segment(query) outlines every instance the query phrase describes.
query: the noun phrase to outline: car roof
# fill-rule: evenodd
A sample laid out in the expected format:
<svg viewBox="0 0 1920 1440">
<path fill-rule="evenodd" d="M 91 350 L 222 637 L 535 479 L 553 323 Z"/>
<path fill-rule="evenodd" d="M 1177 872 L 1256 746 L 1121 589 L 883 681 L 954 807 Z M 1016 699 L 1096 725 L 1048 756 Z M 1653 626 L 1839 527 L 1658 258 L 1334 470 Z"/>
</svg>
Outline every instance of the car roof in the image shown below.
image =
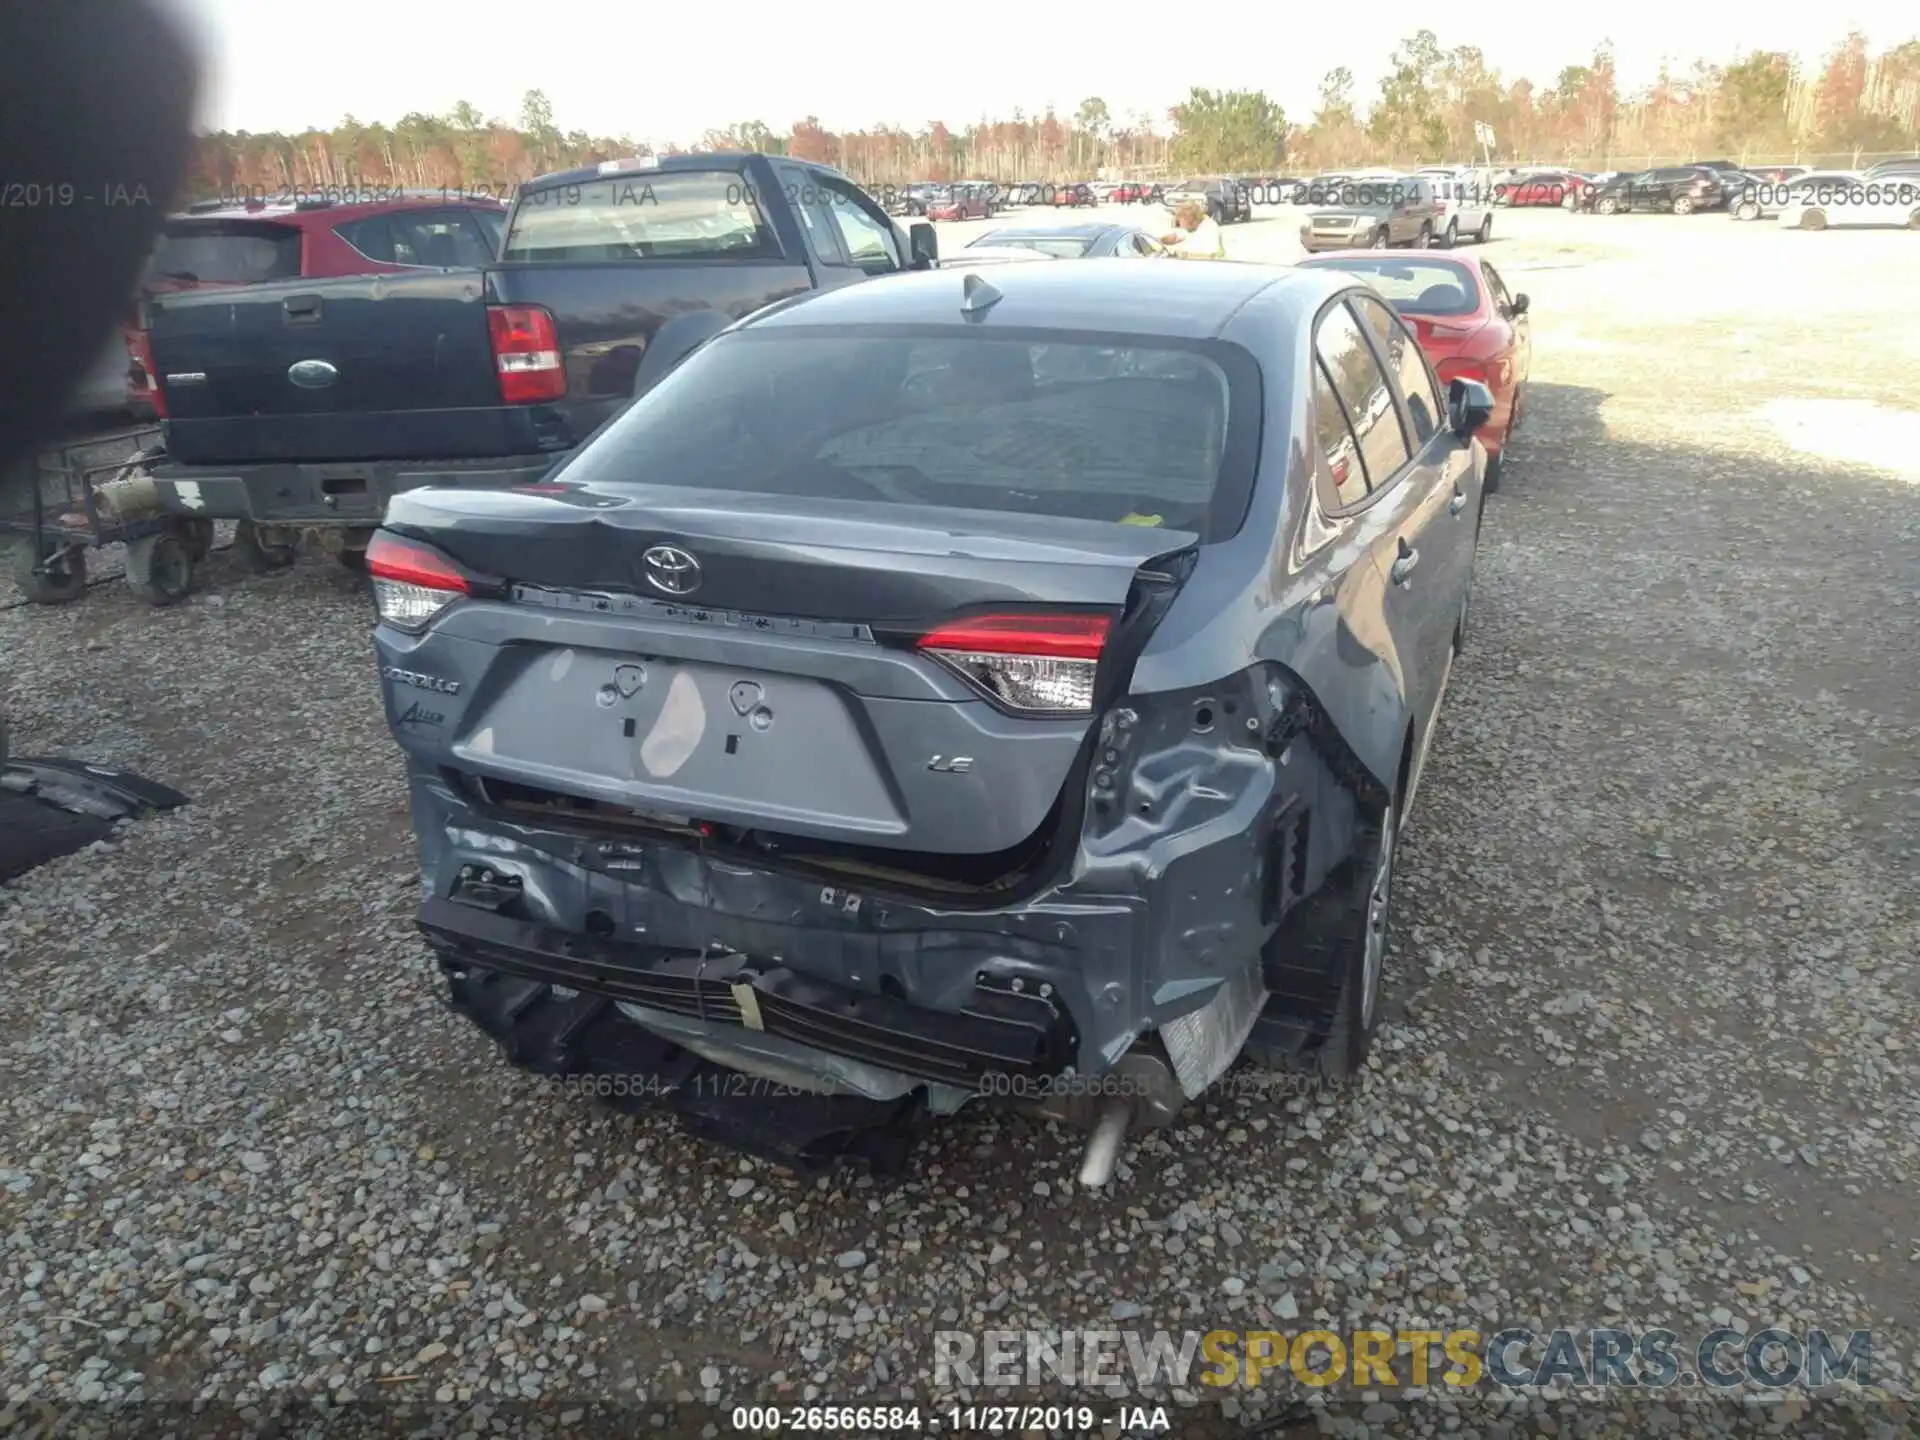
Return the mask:
<svg viewBox="0 0 1920 1440">
<path fill-rule="evenodd" d="M 1215 338 L 1243 305 L 1264 291 L 1299 290 L 1304 302 L 1334 293 L 1352 282 L 1333 283 L 1323 274 L 1287 267 L 1227 262 L 1168 264 L 1158 259 L 1117 259 L 1096 264 L 1045 264 L 996 266 L 991 284 L 1001 297 L 989 309 L 968 315 L 961 310 L 968 275 L 946 270 L 914 272 L 813 294 L 796 304 L 776 306 L 744 321 L 742 327 L 758 330 L 819 325 L 912 325 L 960 329 L 976 328 L 981 315 L 996 326 L 1143 333 L 1181 339 Z"/>
<path fill-rule="evenodd" d="M 521 188 L 530 189 L 561 185 L 587 184 L 614 176 L 627 176 L 738 168 L 743 162 L 764 157 L 760 152 L 736 151 L 713 151 L 659 156 L 641 156 L 625 157 L 539 176 L 526 182 Z M 780 163 L 843 180 L 849 178 L 837 168 L 810 161 L 781 156 Z"/>
<path fill-rule="evenodd" d="M 1081 222 L 1071 224 L 1003 227 L 987 232 L 982 241 L 992 237 L 1007 238 L 1062 238 L 1097 239 L 1111 232 L 1136 228 L 1112 222 Z"/>
<path fill-rule="evenodd" d="M 327 224 L 338 223 L 341 217 L 357 218 L 383 213 L 449 206 L 475 206 L 505 212 L 505 204 L 485 194 L 461 194 L 449 189 L 405 192 L 370 201 L 311 199 L 283 202 L 226 203 L 204 202 L 170 214 L 165 223 L 245 220 Z"/>
<path fill-rule="evenodd" d="M 1345 260 L 1368 259 L 1384 263 L 1429 263 L 1455 267 L 1470 274 L 1480 262 L 1475 255 L 1432 250 L 1396 251 L 1361 248 L 1350 248 L 1333 251 L 1324 251 L 1308 256 L 1297 262 L 1299 268 L 1330 268 L 1318 262 Z"/>
</svg>

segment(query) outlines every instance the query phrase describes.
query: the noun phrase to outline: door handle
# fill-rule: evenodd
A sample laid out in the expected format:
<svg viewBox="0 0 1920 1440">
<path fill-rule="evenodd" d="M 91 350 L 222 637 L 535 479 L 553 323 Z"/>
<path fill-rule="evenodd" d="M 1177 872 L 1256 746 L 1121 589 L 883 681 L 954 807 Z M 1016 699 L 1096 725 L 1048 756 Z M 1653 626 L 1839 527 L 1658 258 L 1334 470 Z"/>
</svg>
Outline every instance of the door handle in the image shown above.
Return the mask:
<svg viewBox="0 0 1920 1440">
<path fill-rule="evenodd" d="M 1467 502 L 1467 498 L 1463 491 L 1456 486 L 1449 502 L 1448 508 L 1451 515 L 1458 515 L 1464 508 Z"/>
<path fill-rule="evenodd" d="M 1419 555 L 1417 550 L 1409 546 L 1404 537 L 1399 540 L 1399 554 L 1390 569 L 1390 577 L 1394 584 L 1404 586 L 1408 584 L 1412 572 L 1418 563 Z"/>
</svg>

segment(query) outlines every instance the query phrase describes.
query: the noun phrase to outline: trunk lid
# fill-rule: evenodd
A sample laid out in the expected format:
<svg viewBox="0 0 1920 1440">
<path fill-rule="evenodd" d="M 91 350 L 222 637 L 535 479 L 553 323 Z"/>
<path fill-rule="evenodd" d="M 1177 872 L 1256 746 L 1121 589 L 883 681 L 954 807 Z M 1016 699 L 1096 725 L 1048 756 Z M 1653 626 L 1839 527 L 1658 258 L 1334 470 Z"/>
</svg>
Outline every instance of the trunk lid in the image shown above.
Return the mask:
<svg viewBox="0 0 1920 1440">
<path fill-rule="evenodd" d="M 487 494 L 414 491 L 394 499 L 388 530 L 425 541 L 478 576 L 498 578 L 514 603 L 459 605 L 421 639 L 403 669 L 458 674 L 432 657 L 437 646 L 489 659 L 462 691 L 473 696 L 437 740 L 401 733 L 402 744 L 442 748 L 440 760 L 478 777 L 496 804 L 560 810 L 618 826 L 676 830 L 792 857 L 862 858 L 869 872 L 896 870 L 951 886 L 990 883 L 1022 868 L 1051 836 L 1047 823 L 1074 777 L 1099 705 L 1089 679 L 1108 687 L 1144 640 L 1142 596 L 1176 589 L 1193 533 L 1106 522 L 938 507 L 700 492 L 680 487 L 551 486 Z M 1106 627 L 1106 640 L 1072 660 L 1074 626 Z M 1004 664 L 1023 675 L 1014 705 L 993 677 Z M 1035 712 L 1034 694 L 1071 695 L 1078 707 Z M 648 567 L 666 550 L 681 568 Z"/>
</svg>

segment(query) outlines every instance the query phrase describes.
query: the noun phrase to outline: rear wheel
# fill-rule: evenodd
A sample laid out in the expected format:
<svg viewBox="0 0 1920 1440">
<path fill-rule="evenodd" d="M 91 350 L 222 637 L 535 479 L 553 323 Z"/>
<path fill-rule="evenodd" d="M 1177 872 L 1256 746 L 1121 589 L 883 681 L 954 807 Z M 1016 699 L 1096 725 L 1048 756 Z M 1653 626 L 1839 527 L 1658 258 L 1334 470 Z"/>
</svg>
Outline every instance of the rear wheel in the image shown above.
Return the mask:
<svg viewBox="0 0 1920 1440">
<path fill-rule="evenodd" d="M 1692 213 L 1694 206 L 1692 199 L 1684 195 L 1675 198 L 1671 204 L 1672 213 L 1678 216 L 1684 216 Z"/>
<path fill-rule="evenodd" d="M 1484 245 L 1490 242 L 1493 228 L 1493 218 L 1490 212 L 1485 215 L 1476 233 L 1477 243 Z"/>
<path fill-rule="evenodd" d="M 1827 228 L 1827 220 L 1823 210 L 1813 208 L 1809 208 L 1802 213 L 1799 224 L 1799 228 L 1811 231 L 1820 231 Z"/>
<path fill-rule="evenodd" d="M 255 521 L 243 520 L 237 523 L 232 550 L 246 569 L 253 573 L 260 574 L 287 568 L 295 562 L 297 545 L 273 538 L 274 532 L 265 532 Z"/>
<path fill-rule="evenodd" d="M 29 542 L 18 545 L 13 554 L 13 579 L 24 597 L 32 604 L 49 605 L 69 603 L 84 593 L 87 585 L 86 550 L 76 546 L 57 550 L 45 557 L 44 565 L 36 569 L 37 556 L 33 545 Z"/>
<path fill-rule="evenodd" d="M 1748 201 L 1741 203 L 1736 210 L 1736 218 L 1745 221 L 1754 221 L 1760 218 L 1760 207 L 1756 202 Z"/>
<path fill-rule="evenodd" d="M 165 531 L 127 542 L 126 579 L 131 590 L 152 605 L 165 606 L 177 603 L 191 591 L 194 572 L 191 538 L 181 531 Z"/>
<path fill-rule="evenodd" d="M 1294 909 L 1269 942 L 1266 970 L 1277 984 L 1271 1004 L 1305 1018 L 1313 1032 L 1304 1051 L 1286 1062 L 1329 1080 L 1348 1080 L 1360 1071 L 1369 1055 L 1379 1020 L 1398 825 L 1398 808 L 1391 802 L 1379 816 L 1358 820 L 1350 852 L 1315 894 Z"/>
<path fill-rule="evenodd" d="M 1375 249 L 1385 249 L 1389 247 L 1389 230 L 1383 226 L 1375 230 L 1370 238 L 1368 248 Z"/>
<path fill-rule="evenodd" d="M 1501 449 L 1488 456 L 1483 479 L 1483 494 L 1491 494 L 1499 492 L 1503 470 L 1504 444 Z"/>
<path fill-rule="evenodd" d="M 211 552 L 215 529 L 213 520 L 204 518 L 191 518 L 182 522 L 182 532 L 192 558 L 196 564 L 205 560 Z"/>
<path fill-rule="evenodd" d="M 1459 230 L 1457 218 L 1449 220 L 1441 242 L 1443 248 L 1452 249 L 1459 243 Z"/>
<path fill-rule="evenodd" d="M 1908 228 L 1915 230 L 1920 230 L 1920 208 L 1916 208 L 1909 217 Z"/>
<path fill-rule="evenodd" d="M 1423 222 L 1419 231 L 1413 243 L 1413 248 L 1425 250 L 1433 247 L 1434 241 L 1433 229 L 1430 222 Z"/>
</svg>

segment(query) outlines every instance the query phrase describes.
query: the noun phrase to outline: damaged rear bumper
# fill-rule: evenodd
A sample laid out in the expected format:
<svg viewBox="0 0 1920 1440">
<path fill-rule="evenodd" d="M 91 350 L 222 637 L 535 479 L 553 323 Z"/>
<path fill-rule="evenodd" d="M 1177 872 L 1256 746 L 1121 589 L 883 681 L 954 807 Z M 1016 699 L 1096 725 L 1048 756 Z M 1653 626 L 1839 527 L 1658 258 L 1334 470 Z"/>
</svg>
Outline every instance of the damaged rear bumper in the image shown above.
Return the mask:
<svg viewBox="0 0 1920 1440">
<path fill-rule="evenodd" d="M 796 972 L 775 960 L 709 950 L 703 952 L 567 932 L 495 913 L 455 899 L 432 898 L 423 905 L 418 925 L 455 982 L 472 970 L 543 983 L 611 1001 L 656 1032 L 668 1031 L 692 1050 L 706 1039 L 730 1039 L 726 1050 L 758 1059 L 757 1069 L 787 1073 L 798 1088 L 828 1077 L 871 1099 L 890 1099 L 883 1076 L 899 1076 L 953 1093 L 955 1104 L 999 1075 L 1036 1083 L 1069 1067 L 1077 1039 L 1072 1019 L 1052 995 L 999 983 L 980 973 L 962 1009 L 934 1010 L 885 994 L 868 994 Z M 807 1076 L 805 1050 L 846 1061 L 831 1077 Z"/>
</svg>

